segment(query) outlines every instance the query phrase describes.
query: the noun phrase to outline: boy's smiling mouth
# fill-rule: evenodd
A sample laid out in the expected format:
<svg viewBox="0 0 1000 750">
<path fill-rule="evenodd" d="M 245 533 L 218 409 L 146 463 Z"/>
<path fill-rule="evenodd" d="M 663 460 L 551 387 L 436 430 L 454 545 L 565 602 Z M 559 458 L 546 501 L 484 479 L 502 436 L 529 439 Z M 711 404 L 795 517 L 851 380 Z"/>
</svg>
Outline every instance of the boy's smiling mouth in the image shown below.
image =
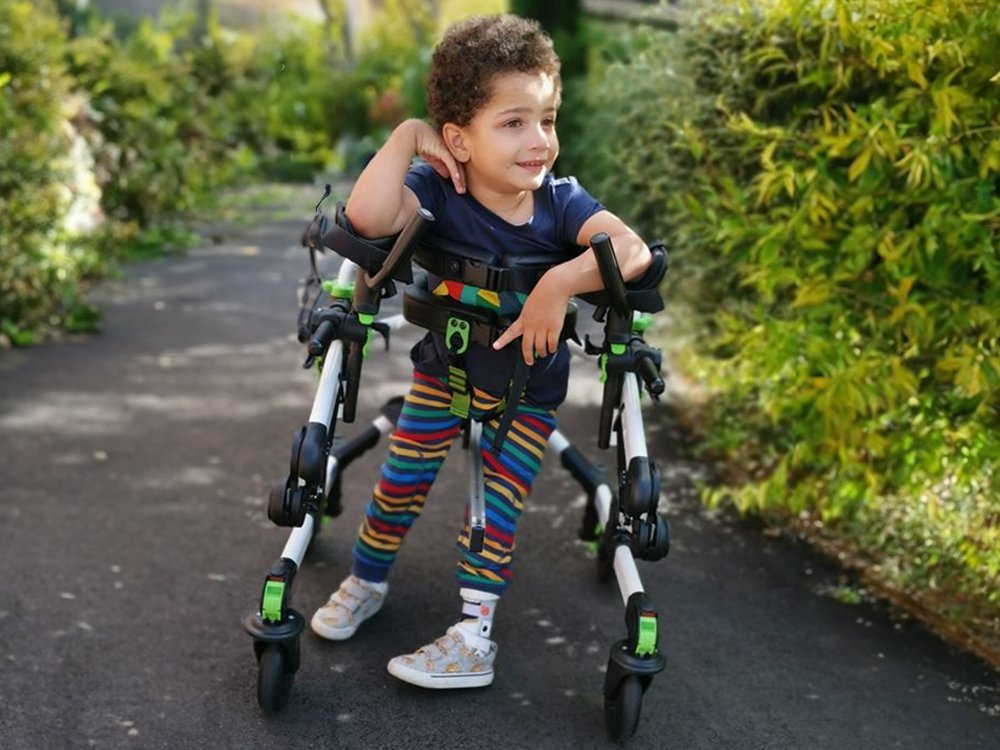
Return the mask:
<svg viewBox="0 0 1000 750">
<path fill-rule="evenodd" d="M 531 171 L 536 171 L 547 167 L 547 161 L 543 160 L 535 160 L 533 161 L 527 161 L 517 162 L 517 165 Z"/>
</svg>

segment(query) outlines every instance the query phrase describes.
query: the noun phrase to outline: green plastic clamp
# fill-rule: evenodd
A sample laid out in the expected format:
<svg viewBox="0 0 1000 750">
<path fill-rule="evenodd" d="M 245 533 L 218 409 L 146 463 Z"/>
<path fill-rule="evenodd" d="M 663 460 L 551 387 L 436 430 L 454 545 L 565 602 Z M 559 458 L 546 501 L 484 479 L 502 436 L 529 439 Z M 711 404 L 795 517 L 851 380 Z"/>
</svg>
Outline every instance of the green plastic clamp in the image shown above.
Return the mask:
<svg viewBox="0 0 1000 750">
<path fill-rule="evenodd" d="M 343 283 L 336 279 L 321 282 L 322 289 L 332 297 L 338 299 L 349 299 L 353 296 L 354 286 L 353 282 Z"/>
<path fill-rule="evenodd" d="M 367 313 L 358 313 L 357 317 L 360 323 L 366 327 L 366 340 L 362 349 L 362 355 L 363 359 L 367 359 L 372 338 L 372 331 L 371 327 L 375 320 L 375 316 Z"/>
<path fill-rule="evenodd" d="M 657 640 L 657 617 L 654 615 L 639 615 L 639 627 L 638 642 L 636 648 L 636 654 L 640 656 L 646 656 L 655 653 Z"/>
<path fill-rule="evenodd" d="M 651 315 L 644 313 L 635 315 L 633 319 L 632 324 L 632 330 L 638 333 L 641 333 L 645 331 L 652 325 L 653 319 Z"/>
<path fill-rule="evenodd" d="M 604 532 L 604 526 L 602 523 L 598 522 L 595 527 L 595 533 L 597 537 L 595 540 L 588 542 L 586 546 L 588 551 L 592 554 L 597 554 L 599 549 L 600 539 Z"/>
<path fill-rule="evenodd" d="M 281 622 L 282 616 L 282 602 L 284 597 L 285 585 L 284 581 L 267 580 L 265 584 L 262 598 L 261 613 L 262 619 L 272 622 Z"/>
</svg>

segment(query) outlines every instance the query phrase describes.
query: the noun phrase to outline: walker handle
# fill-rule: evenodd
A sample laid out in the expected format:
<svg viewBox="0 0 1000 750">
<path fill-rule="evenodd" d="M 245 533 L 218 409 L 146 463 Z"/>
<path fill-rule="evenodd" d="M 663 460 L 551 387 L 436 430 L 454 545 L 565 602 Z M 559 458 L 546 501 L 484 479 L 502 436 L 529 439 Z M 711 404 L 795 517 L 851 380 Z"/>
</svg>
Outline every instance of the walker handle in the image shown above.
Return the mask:
<svg viewBox="0 0 1000 750">
<path fill-rule="evenodd" d="M 632 312 L 628 304 L 624 282 L 610 238 L 606 232 L 599 232 L 591 237 L 590 243 L 595 255 L 600 273 L 609 298 L 610 306 L 620 317 L 630 321 Z"/>
<path fill-rule="evenodd" d="M 643 356 L 639 355 L 636 363 L 638 373 L 650 394 L 654 396 L 662 395 L 665 389 L 665 385 L 658 367 L 654 361 L 650 356 Z"/>
</svg>

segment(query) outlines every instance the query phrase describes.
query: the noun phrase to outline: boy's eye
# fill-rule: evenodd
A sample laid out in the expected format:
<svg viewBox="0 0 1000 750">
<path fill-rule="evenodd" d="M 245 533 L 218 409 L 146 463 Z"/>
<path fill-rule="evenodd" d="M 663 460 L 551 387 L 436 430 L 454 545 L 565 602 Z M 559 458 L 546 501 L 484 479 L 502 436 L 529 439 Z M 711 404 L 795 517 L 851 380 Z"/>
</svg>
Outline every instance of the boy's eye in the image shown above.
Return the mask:
<svg viewBox="0 0 1000 750">
<path fill-rule="evenodd" d="M 523 124 L 521 120 L 515 118 L 504 123 L 504 127 L 513 128 L 519 127 Z"/>
<path fill-rule="evenodd" d="M 555 117 L 549 118 L 544 118 L 542 122 L 543 126 L 549 128 L 554 127 L 556 122 Z"/>
</svg>

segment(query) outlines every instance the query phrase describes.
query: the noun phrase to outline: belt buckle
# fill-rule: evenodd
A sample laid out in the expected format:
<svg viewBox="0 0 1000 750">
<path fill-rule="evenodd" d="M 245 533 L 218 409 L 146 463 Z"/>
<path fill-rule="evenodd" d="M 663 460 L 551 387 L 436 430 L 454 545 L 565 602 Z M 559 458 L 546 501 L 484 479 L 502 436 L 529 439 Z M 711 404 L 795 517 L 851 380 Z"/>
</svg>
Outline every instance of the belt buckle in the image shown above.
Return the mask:
<svg viewBox="0 0 1000 750">
<path fill-rule="evenodd" d="M 486 266 L 486 288 L 492 291 L 498 292 L 506 290 L 506 282 L 508 275 L 508 269 L 491 266 Z"/>
<path fill-rule="evenodd" d="M 464 258 L 461 262 L 461 273 L 458 275 L 462 283 L 479 288 L 488 288 L 490 267 L 486 264 L 482 262 Z"/>
</svg>

